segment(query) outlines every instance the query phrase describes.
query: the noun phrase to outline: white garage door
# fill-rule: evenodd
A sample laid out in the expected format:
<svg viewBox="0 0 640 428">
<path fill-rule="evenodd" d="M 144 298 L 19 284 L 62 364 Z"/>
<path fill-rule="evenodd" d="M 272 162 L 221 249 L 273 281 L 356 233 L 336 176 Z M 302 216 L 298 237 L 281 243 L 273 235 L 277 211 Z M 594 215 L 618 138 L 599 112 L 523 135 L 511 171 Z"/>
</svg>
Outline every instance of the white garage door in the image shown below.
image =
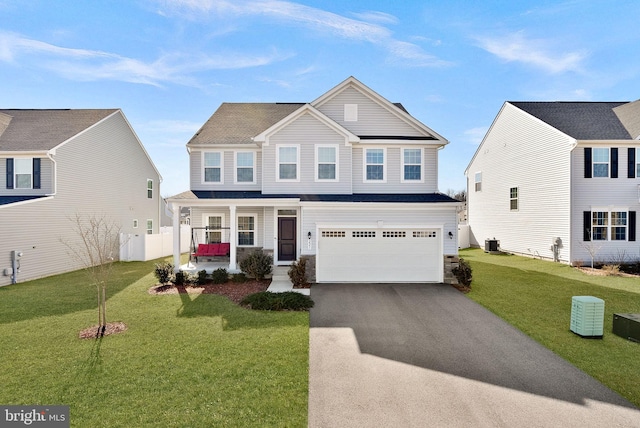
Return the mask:
<svg viewBox="0 0 640 428">
<path fill-rule="evenodd" d="M 319 230 L 316 278 L 318 282 L 441 282 L 443 277 L 442 239 L 440 230 L 416 228 L 407 229 L 324 228 Z"/>
</svg>

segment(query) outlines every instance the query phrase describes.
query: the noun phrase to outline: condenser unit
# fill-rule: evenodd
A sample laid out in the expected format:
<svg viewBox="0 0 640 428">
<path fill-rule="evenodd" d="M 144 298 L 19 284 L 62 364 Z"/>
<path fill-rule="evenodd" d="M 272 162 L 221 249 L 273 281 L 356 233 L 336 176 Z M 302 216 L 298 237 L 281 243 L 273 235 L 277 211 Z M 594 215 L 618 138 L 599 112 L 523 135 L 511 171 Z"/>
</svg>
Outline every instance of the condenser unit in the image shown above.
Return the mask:
<svg viewBox="0 0 640 428">
<path fill-rule="evenodd" d="M 585 338 L 603 338 L 604 309 L 604 300 L 591 296 L 572 296 L 572 303 L 570 330 L 574 333 Z"/>
<path fill-rule="evenodd" d="M 613 316 L 613 333 L 619 336 L 632 341 L 640 343 L 640 314 L 635 313 L 615 313 Z"/>
</svg>

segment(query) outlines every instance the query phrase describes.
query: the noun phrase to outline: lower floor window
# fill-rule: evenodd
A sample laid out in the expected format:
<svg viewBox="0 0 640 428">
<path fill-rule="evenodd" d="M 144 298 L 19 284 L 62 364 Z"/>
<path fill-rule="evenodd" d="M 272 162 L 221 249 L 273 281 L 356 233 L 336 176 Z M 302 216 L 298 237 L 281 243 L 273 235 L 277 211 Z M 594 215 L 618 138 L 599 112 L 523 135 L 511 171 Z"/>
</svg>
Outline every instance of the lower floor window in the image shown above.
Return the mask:
<svg viewBox="0 0 640 428">
<path fill-rule="evenodd" d="M 592 240 L 627 240 L 627 212 L 615 211 L 610 212 L 604 211 L 594 211 L 592 214 Z"/>
<path fill-rule="evenodd" d="M 146 222 L 146 230 L 147 234 L 153 234 L 153 220 L 149 219 Z"/>
<path fill-rule="evenodd" d="M 255 217 L 251 216 L 238 216 L 238 245 L 243 246 L 254 246 L 255 238 Z"/>
</svg>

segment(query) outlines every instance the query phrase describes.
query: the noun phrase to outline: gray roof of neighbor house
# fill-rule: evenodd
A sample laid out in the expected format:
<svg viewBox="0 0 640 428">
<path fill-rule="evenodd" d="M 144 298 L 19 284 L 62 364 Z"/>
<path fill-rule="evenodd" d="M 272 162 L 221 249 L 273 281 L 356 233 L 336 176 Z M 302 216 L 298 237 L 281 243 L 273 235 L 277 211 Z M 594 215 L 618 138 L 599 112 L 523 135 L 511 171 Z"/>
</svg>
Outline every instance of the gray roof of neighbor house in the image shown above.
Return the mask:
<svg viewBox="0 0 640 428">
<path fill-rule="evenodd" d="M 119 109 L 0 109 L 0 151 L 43 151 L 50 150 L 117 111 Z"/>
<path fill-rule="evenodd" d="M 184 200 L 187 202 L 199 199 L 207 200 L 216 199 L 298 199 L 305 202 L 367 202 L 372 203 L 391 202 L 396 203 L 400 202 L 405 203 L 429 203 L 460 202 L 444 194 L 439 193 L 417 194 L 264 194 L 260 191 L 186 191 L 171 197 L 171 199 L 178 200 Z"/>
<path fill-rule="evenodd" d="M 509 103 L 543 121 L 564 133 L 578 140 L 605 140 L 632 139 L 631 135 L 621 120 L 620 115 L 616 114 L 615 108 L 628 103 L 629 102 L 509 102 Z"/>
</svg>

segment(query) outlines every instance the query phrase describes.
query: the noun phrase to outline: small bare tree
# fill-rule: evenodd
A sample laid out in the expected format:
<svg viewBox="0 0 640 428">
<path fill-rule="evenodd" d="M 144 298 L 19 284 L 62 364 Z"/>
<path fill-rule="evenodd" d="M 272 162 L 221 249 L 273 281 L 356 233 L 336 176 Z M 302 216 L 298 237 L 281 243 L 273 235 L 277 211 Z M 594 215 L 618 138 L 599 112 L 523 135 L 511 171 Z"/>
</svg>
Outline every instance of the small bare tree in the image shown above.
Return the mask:
<svg viewBox="0 0 640 428">
<path fill-rule="evenodd" d="M 594 261 L 598 253 L 602 247 L 598 245 L 593 241 L 591 231 L 587 229 L 588 237 L 589 235 L 589 240 L 585 242 L 580 243 L 583 248 L 589 253 L 591 260 L 591 266 L 589 267 L 593 268 L 594 266 Z"/>
<path fill-rule="evenodd" d="M 98 316 L 98 326 L 96 337 L 103 337 L 107 326 L 106 317 L 106 310 L 107 288 L 110 278 L 114 260 L 119 256 L 120 242 L 119 244 L 121 226 L 105 217 L 90 216 L 86 217 L 77 214 L 69 219 L 73 224 L 73 230 L 79 238 L 78 242 L 71 243 L 67 241 L 62 241 L 70 251 L 72 256 L 81 262 L 97 292 Z"/>
</svg>

